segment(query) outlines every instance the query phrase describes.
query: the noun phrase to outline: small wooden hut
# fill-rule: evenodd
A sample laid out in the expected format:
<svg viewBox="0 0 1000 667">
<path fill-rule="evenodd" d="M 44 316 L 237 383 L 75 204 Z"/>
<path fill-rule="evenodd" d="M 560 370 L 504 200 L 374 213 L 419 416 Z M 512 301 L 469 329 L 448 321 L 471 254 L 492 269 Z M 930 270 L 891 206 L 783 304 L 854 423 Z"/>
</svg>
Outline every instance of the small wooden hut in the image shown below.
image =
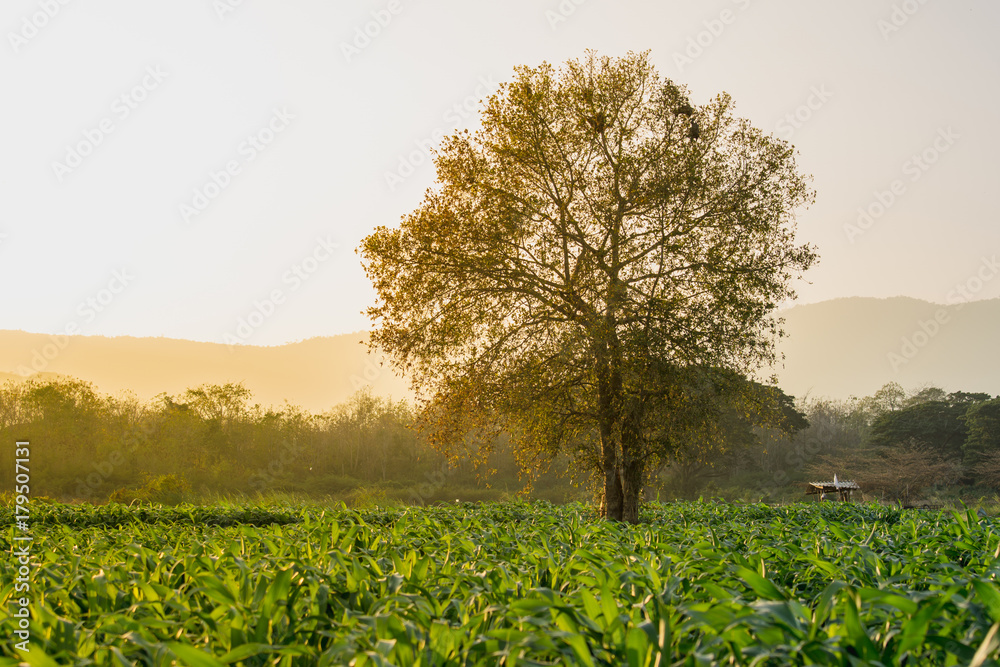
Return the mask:
<svg viewBox="0 0 1000 667">
<path fill-rule="evenodd" d="M 835 474 L 832 482 L 809 482 L 806 495 L 820 495 L 819 500 L 825 500 L 831 496 L 843 502 L 851 502 L 853 491 L 861 491 L 859 486 L 855 481 L 839 480 Z"/>
</svg>

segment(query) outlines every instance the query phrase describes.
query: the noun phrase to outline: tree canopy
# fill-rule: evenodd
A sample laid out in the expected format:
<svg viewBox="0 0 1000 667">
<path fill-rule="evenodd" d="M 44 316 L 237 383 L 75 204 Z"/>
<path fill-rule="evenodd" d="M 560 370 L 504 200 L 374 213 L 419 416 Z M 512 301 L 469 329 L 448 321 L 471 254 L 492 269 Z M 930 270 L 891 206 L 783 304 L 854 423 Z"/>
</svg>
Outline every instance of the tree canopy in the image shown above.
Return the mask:
<svg viewBox="0 0 1000 667">
<path fill-rule="evenodd" d="M 398 227 L 378 227 L 359 248 L 378 299 L 368 312 L 377 325 L 370 341 L 410 375 L 423 403 L 424 423 L 434 441 L 446 447 L 474 428 L 488 435 L 504 429 L 516 439 L 525 458 L 550 456 L 559 451 L 593 452 L 590 469 L 603 480 L 605 515 L 635 522 L 643 478 L 657 458 L 665 457 L 718 415 L 722 405 L 752 404 L 745 376 L 775 360 L 774 343 L 781 330 L 774 308 L 795 295 L 790 283 L 817 259 L 813 248 L 794 242 L 794 215 L 814 197 L 795 164 L 793 147 L 734 116 L 732 100 L 724 93 L 702 105 L 692 103 L 685 88 L 659 76 L 644 53 L 614 59 L 590 53 L 557 69 L 548 64 L 516 68 L 514 77 L 485 102 L 479 131 L 446 137 L 436 154 L 437 183 Z"/>
<path fill-rule="evenodd" d="M 976 394 L 948 395 L 942 400 L 911 401 L 907 407 L 886 413 L 877 418 L 872 425 L 869 445 L 878 448 L 890 448 L 912 440 L 923 442 L 947 458 L 961 459 L 968 430 L 964 417 L 971 406 L 976 405 L 967 399 Z"/>
<path fill-rule="evenodd" d="M 1000 453 L 1000 398 L 989 399 L 989 395 L 979 394 L 973 396 L 986 396 L 986 398 L 970 405 L 962 419 L 967 428 L 967 438 L 962 447 L 966 463 L 973 464 L 980 462 L 983 458 Z"/>
</svg>

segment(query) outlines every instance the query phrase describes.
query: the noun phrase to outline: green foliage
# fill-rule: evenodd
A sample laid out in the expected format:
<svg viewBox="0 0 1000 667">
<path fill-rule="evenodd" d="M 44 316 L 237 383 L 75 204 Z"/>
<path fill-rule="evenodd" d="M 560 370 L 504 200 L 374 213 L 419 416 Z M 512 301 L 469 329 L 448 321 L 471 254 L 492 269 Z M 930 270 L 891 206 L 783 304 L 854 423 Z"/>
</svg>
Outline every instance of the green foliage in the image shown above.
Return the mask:
<svg viewBox="0 0 1000 667">
<path fill-rule="evenodd" d="M 963 418 L 968 430 L 968 434 L 963 447 L 966 463 L 973 465 L 979 463 L 988 455 L 1000 452 L 1000 398 L 972 403 Z"/>
<path fill-rule="evenodd" d="M 483 497 L 474 463 L 468 460 L 447 461 L 410 427 L 414 414 L 410 404 L 373 395 L 366 388 L 323 414 L 310 414 L 293 405 L 266 409 L 254 403 L 249 392 L 239 384 L 206 385 L 144 403 L 129 395 L 103 396 L 86 383 L 67 379 L 7 383 L 0 387 L 0 440 L 31 440 L 31 493 L 34 499 L 44 495 L 64 500 L 174 503 L 186 499 L 226 496 L 251 497 L 288 493 L 350 500 L 354 489 L 364 486 L 394 502 L 428 502 L 438 498 Z M 486 459 L 493 483 L 521 487 L 509 448 L 502 442 Z M 539 480 L 545 491 L 567 490 L 568 483 L 554 473 Z M 13 489 L 14 466 L 0 467 L 0 488 Z"/>
<path fill-rule="evenodd" d="M 607 516 L 634 522 L 644 475 L 656 458 L 670 458 L 681 445 L 677 440 L 703 424 L 722 385 L 774 360 L 774 343 L 780 331 L 775 305 L 794 296 L 791 280 L 817 260 L 812 247 L 794 242 L 794 216 L 814 196 L 796 165 L 792 147 L 735 116 L 732 100 L 724 93 L 702 105 L 691 105 L 685 88 L 659 76 L 645 53 L 604 59 L 591 52 L 562 66 L 517 67 L 515 77 L 485 102 L 479 131 L 446 137 L 436 158 L 437 184 L 399 226 L 380 227 L 362 242 L 361 253 L 379 299 L 368 312 L 377 325 L 371 343 L 389 353 L 429 400 L 422 421 L 433 442 L 449 453 L 467 443 L 472 432 L 477 447 L 502 431 L 514 438 L 522 465 L 528 469 L 561 452 L 583 453 L 582 464 L 604 483 Z"/>
<path fill-rule="evenodd" d="M 693 498 L 702 495 L 722 495 L 728 498 L 784 500 L 801 498 L 803 488 L 793 483 L 832 478 L 833 474 L 859 482 L 866 496 L 911 501 L 954 502 L 960 498 L 973 499 L 988 490 L 1000 490 L 1000 450 L 974 451 L 993 434 L 990 418 L 994 403 L 987 394 L 958 391 L 950 393 L 931 386 L 908 392 L 896 383 L 889 383 L 870 396 L 839 401 L 821 398 L 802 399 L 793 407 L 807 418 L 808 426 L 790 436 L 774 430 L 754 429 L 757 441 L 743 439 L 738 446 L 723 448 L 724 438 L 713 438 L 704 463 L 684 457 L 664 469 L 654 483 L 663 496 Z M 985 440 L 972 436 L 971 425 L 980 422 Z"/>
<path fill-rule="evenodd" d="M 996 579 L 1000 537 L 991 522 L 970 511 L 904 511 L 873 504 L 803 504 L 780 507 L 698 502 L 644 506 L 638 526 L 606 524 L 590 508 L 539 503 L 453 504 L 422 508 L 248 508 L 34 506 L 31 653 L 18 655 L 11 640 L 0 645 L 0 665 L 32 664 L 451 665 L 540 664 L 617 665 L 996 665 L 1000 594 Z M 12 585 L 0 593 L 0 632 L 13 636 Z M 0 581 L 15 582 L 17 561 L 0 559 Z M 3 509 L 0 519 L 9 526 L 13 510 Z"/>
<path fill-rule="evenodd" d="M 903 387 L 894 381 L 886 384 L 869 397 L 865 397 L 857 401 L 858 412 L 864 415 L 865 419 L 870 423 L 885 414 L 897 410 L 906 405 L 909 399 Z"/>
<path fill-rule="evenodd" d="M 153 476 L 144 472 L 140 486 L 133 488 L 123 488 L 110 493 L 109 502 L 128 504 L 135 502 L 174 505 L 181 503 L 191 488 L 189 483 L 182 477 L 172 474 Z"/>
<path fill-rule="evenodd" d="M 917 440 L 928 444 L 945 457 L 960 459 L 967 432 L 967 426 L 962 419 L 969 407 L 966 403 L 951 403 L 945 400 L 932 400 L 918 403 L 902 409 L 884 414 L 873 423 L 869 442 L 872 447 L 892 447 L 911 440 Z"/>
<path fill-rule="evenodd" d="M 752 451 L 762 449 L 764 441 L 791 437 L 809 426 L 808 419 L 794 406 L 794 399 L 777 388 L 752 382 L 738 384 L 738 390 L 730 394 L 713 397 L 712 408 L 703 422 L 683 433 L 673 433 L 675 447 L 670 458 L 661 457 L 661 477 L 678 497 L 696 498 L 705 481 L 724 475 L 726 470 L 743 468 Z M 740 497 L 748 494 L 747 489 L 734 492 Z"/>
<path fill-rule="evenodd" d="M 116 503 L 101 505 L 68 505 L 56 503 L 48 503 L 44 510 L 35 505 L 38 499 L 32 498 L 30 502 L 32 508 L 31 525 L 46 532 L 64 527 L 79 530 L 90 528 L 114 528 L 131 525 L 142 526 L 163 526 L 167 531 L 182 526 L 231 526 L 240 525 L 257 526 L 282 525 L 302 522 L 304 514 L 288 505 L 244 505 L 236 507 L 181 505 L 166 507 L 152 504 L 127 506 Z M 0 511 L 0 517 L 9 524 L 13 521 L 13 508 L 9 508 L 6 513 Z"/>
</svg>

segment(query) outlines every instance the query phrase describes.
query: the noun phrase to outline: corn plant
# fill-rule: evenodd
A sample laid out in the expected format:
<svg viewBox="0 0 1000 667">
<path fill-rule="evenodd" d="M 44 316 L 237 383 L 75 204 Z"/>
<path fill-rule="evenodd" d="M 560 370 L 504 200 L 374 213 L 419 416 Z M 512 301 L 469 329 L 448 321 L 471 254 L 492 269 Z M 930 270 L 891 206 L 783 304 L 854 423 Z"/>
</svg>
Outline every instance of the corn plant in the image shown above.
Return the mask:
<svg viewBox="0 0 1000 667">
<path fill-rule="evenodd" d="M 777 507 L 692 502 L 649 505 L 637 526 L 604 522 L 588 506 L 515 503 L 356 510 L 313 507 L 156 507 L 32 505 L 31 651 L 19 652 L 13 642 L 16 564 L 12 529 L 1 536 L 9 558 L 0 560 L 0 667 L 4 665 L 426 665 L 838 665 L 995 665 L 1000 637 L 1000 589 L 997 584 L 1000 538 L 991 520 L 964 511 L 902 511 L 873 504 L 806 504 Z M 12 511 L 1 509 L 6 525 L 13 524 Z"/>
</svg>

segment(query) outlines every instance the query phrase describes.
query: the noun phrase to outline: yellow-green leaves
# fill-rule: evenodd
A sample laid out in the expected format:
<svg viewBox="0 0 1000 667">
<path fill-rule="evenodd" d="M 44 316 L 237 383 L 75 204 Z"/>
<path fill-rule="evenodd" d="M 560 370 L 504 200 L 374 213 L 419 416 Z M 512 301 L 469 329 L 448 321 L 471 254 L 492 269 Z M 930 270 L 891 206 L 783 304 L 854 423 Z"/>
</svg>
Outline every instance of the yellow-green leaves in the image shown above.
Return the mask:
<svg viewBox="0 0 1000 667">
<path fill-rule="evenodd" d="M 54 555 L 32 573 L 31 651 L 16 656 L 9 642 L 0 647 L 0 664 L 189 665 L 429 665 L 558 664 L 647 666 L 677 664 L 697 655 L 698 664 L 759 664 L 806 665 L 995 664 L 1000 624 L 1000 596 L 992 553 L 982 548 L 996 539 L 987 523 L 970 522 L 959 534 L 970 547 L 957 547 L 951 513 L 907 512 L 871 504 L 735 505 L 699 502 L 647 506 L 639 526 L 605 524 L 587 506 L 514 503 L 364 510 L 300 508 L 274 514 L 292 520 L 281 525 L 207 525 L 208 519 L 235 518 L 227 509 L 199 508 L 186 510 L 207 523 L 149 522 L 101 523 L 98 508 L 51 506 L 37 508 L 37 552 Z M 0 600 L 0 626 L 6 633 L 15 626 L 7 600 Z M 146 519 L 179 517 L 175 510 L 146 508 Z M 0 561 L 2 580 L 14 580 L 10 559 Z M 68 522 L 72 529 L 48 532 L 54 517 Z M 241 516 L 262 518 L 263 508 L 245 508 Z"/>
<path fill-rule="evenodd" d="M 692 103 L 684 87 L 659 76 L 646 52 L 613 59 L 592 52 L 557 69 L 549 64 L 517 67 L 514 79 L 485 101 L 479 131 L 444 138 L 436 156 L 437 183 L 398 227 L 378 227 L 359 248 L 378 299 L 367 312 L 376 325 L 370 340 L 407 372 L 428 404 L 421 424 L 433 443 L 446 450 L 473 441 L 481 452 L 500 431 L 510 436 L 530 469 L 563 451 L 579 454 L 582 441 L 600 453 L 579 458 L 589 473 L 615 469 L 623 481 L 611 517 L 635 522 L 638 493 L 635 483 L 652 457 L 669 458 L 691 439 L 665 434 L 662 424 L 693 421 L 676 385 L 666 377 L 673 368 L 718 368 L 745 373 L 773 361 L 778 325 L 773 305 L 793 298 L 792 281 L 817 259 L 812 247 L 794 242 L 794 215 L 813 198 L 788 146 L 734 116 L 732 100 L 724 93 L 702 105 Z"/>
</svg>

